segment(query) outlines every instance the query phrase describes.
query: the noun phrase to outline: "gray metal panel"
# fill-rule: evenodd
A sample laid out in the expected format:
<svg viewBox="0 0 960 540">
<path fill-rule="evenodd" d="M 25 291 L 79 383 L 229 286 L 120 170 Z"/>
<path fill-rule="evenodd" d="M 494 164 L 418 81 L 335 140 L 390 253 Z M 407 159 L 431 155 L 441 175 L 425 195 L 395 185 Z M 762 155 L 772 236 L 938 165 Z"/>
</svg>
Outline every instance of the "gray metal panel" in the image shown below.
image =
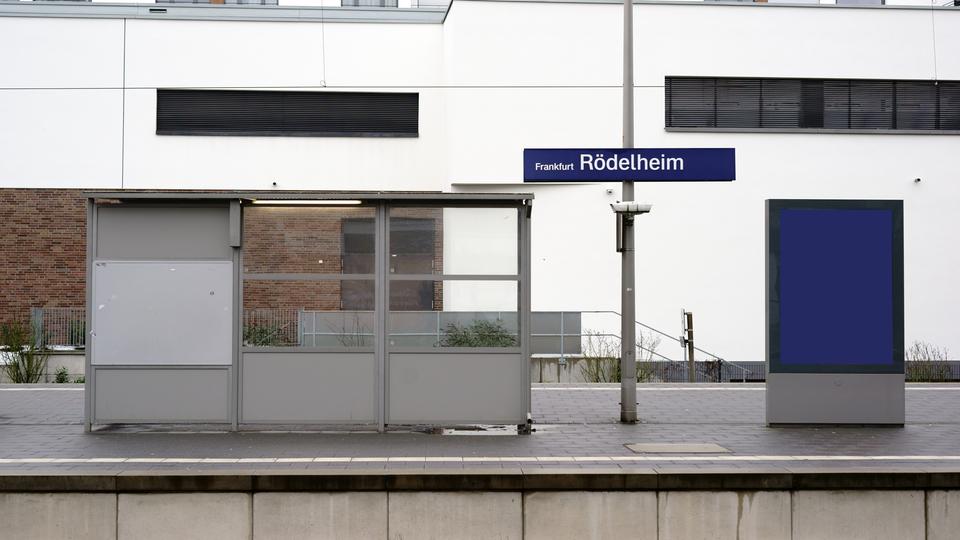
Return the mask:
<svg viewBox="0 0 960 540">
<path fill-rule="evenodd" d="M 246 353 L 242 357 L 242 384 L 241 423 L 321 423 L 327 422 L 376 423 L 376 362 L 374 353 L 301 353 L 295 352 L 273 353 Z"/>
<path fill-rule="evenodd" d="M 241 253 L 240 248 L 234 248 L 233 254 L 231 309 L 232 313 L 231 326 L 231 361 L 230 406 L 231 428 L 236 431 L 239 426 L 239 405 L 240 401 L 239 388 L 239 377 L 241 361 L 241 342 L 243 334 L 242 301 L 242 282 L 240 269 L 242 268 Z M 242 223 L 242 210 L 237 203 L 236 207 L 238 223 Z M 234 210 L 234 205 L 231 205 L 231 217 Z"/>
<path fill-rule="evenodd" d="M 207 192 L 199 191 L 93 191 L 84 193 L 88 198 L 146 202 L 150 201 L 213 201 L 224 202 L 238 199 L 261 202 L 308 199 L 318 201 L 317 206 L 323 206 L 323 200 L 387 201 L 407 205 L 415 205 L 433 203 L 444 206 L 463 207 L 492 207 L 516 206 L 534 198 L 533 193 L 492 193 L 460 192 L 456 193 L 415 191 L 330 191 L 312 190 Z"/>
<path fill-rule="evenodd" d="M 905 418 L 905 393 L 904 374 L 768 373 L 766 385 L 766 419 L 768 424 L 884 424 L 903 425 Z"/>
<path fill-rule="evenodd" d="M 389 357 L 388 393 L 388 424 L 425 423 L 489 423 L 522 424 L 526 422 L 523 381 L 519 366 L 528 369 L 521 354 L 465 354 L 449 353 L 429 354 L 391 353 Z"/>
<path fill-rule="evenodd" d="M 95 365 L 120 364 L 160 365 L 215 364 L 228 366 L 232 364 L 233 338 L 233 264 L 229 262 L 194 262 L 99 262 L 94 264 L 93 309 L 91 340 L 94 346 L 91 362 Z"/>
<path fill-rule="evenodd" d="M 229 238 L 231 247 L 241 247 L 242 241 L 242 212 L 241 201 L 237 200 L 232 200 L 229 204 Z"/>
<path fill-rule="evenodd" d="M 226 366 L 222 368 L 167 369 L 135 368 L 125 369 L 94 367 L 97 379 L 93 423 L 98 424 L 110 423 L 197 422 L 228 422 L 230 418 L 230 369 Z"/>
<path fill-rule="evenodd" d="M 232 259 L 232 250 L 230 246 L 229 207 L 225 205 L 218 207 L 159 207 L 128 205 L 100 205 L 98 209 L 97 232 L 97 259 L 173 260 L 196 259 Z"/>
<path fill-rule="evenodd" d="M 90 432 L 92 425 L 92 397 L 95 393 L 94 384 L 95 375 L 92 368 L 93 342 L 91 336 L 92 324 L 88 322 L 93 320 L 92 305 L 92 291 L 93 279 L 92 262 L 94 258 L 96 238 L 94 232 L 96 228 L 96 208 L 94 202 L 88 199 L 86 205 L 86 249 L 85 272 L 85 319 L 88 323 L 85 329 L 86 333 L 85 339 L 86 345 L 84 353 L 85 358 L 84 401 L 84 432 Z"/>
<path fill-rule="evenodd" d="M 582 314 L 578 312 L 531 312 L 530 332 L 535 335 L 531 338 L 531 354 L 550 354 L 579 355 L 582 351 Z M 567 336 L 562 338 L 561 334 Z"/>
<path fill-rule="evenodd" d="M 374 333 L 376 337 L 374 342 L 376 369 L 375 373 L 376 381 L 376 400 L 377 430 L 382 434 L 385 430 L 386 423 L 388 416 L 388 387 L 386 380 L 389 369 L 387 362 L 386 336 L 390 330 L 388 314 L 389 306 L 389 281 L 385 277 L 385 270 L 389 264 L 387 253 L 389 249 L 389 213 L 387 207 L 380 203 L 377 207 L 375 242 L 375 271 L 377 278 L 375 284 L 376 289 L 375 298 L 375 318 Z"/>
<path fill-rule="evenodd" d="M 531 220 L 532 212 L 531 201 L 527 201 L 526 207 L 518 209 L 518 240 L 520 279 L 518 286 L 520 318 L 520 330 L 519 335 L 521 347 L 521 401 L 523 412 L 527 419 L 528 428 L 533 422 L 532 414 L 531 377 L 529 366 L 532 343 L 531 334 L 532 322 L 531 307 Z M 521 433 L 529 434 L 530 430 L 522 429 Z"/>
</svg>

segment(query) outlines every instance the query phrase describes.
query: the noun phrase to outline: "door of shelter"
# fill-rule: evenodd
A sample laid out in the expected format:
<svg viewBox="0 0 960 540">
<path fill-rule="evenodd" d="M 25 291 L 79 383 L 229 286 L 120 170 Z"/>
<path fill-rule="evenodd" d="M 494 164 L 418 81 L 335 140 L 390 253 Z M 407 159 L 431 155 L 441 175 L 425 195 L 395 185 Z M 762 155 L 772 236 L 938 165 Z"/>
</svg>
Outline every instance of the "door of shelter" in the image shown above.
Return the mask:
<svg viewBox="0 0 960 540">
<path fill-rule="evenodd" d="M 88 312 L 93 330 L 88 351 L 88 424 L 121 423 L 342 424 L 371 425 L 477 423 L 526 425 L 529 414 L 529 212 L 530 196 L 430 194 L 390 201 L 389 194 L 352 195 L 350 200 L 322 193 L 273 194 L 181 194 L 182 198 L 141 194 L 111 194 L 111 204 L 103 204 L 104 194 L 91 197 L 90 293 Z"/>
</svg>

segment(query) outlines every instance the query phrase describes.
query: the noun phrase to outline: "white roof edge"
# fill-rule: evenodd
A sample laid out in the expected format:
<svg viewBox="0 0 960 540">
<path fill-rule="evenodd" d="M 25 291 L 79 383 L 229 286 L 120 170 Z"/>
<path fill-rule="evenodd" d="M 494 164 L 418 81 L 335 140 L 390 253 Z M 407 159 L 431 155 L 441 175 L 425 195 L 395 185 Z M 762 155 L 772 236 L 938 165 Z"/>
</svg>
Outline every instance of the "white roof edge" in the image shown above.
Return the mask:
<svg viewBox="0 0 960 540">
<path fill-rule="evenodd" d="M 429 24 L 442 24 L 455 2 L 520 3 L 596 4 L 622 4 L 621 0 L 453 0 L 445 7 L 405 8 L 301 6 L 285 6 L 189 4 L 147 4 L 58 1 L 38 1 L 0 0 L 0 17 L 102 18 L 193 20 L 231 20 L 305 22 L 351 22 Z M 745 1 L 647 0 L 634 0 L 635 5 L 659 5 L 713 7 L 736 7 L 762 9 L 787 8 L 920 10 L 960 11 L 954 6 L 881 5 L 877 6 L 795 3 L 757 3 Z"/>
<path fill-rule="evenodd" d="M 225 5 L 201 4 L 137 4 L 58 1 L 54 2 L 33 1 L 29 2 L 0 0 L 0 17 L 101 18 L 195 20 L 234 20 L 304 22 L 359 22 L 382 23 L 441 24 L 448 7 L 436 7 L 408 9 L 402 8 L 299 6 Z"/>
</svg>

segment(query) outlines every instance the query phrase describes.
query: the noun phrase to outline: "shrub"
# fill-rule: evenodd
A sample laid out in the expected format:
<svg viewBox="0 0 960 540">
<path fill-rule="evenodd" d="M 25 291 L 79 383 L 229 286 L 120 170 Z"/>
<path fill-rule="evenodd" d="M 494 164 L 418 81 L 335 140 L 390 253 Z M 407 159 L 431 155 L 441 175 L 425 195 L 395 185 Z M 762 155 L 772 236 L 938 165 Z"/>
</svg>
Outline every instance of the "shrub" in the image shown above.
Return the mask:
<svg viewBox="0 0 960 540">
<path fill-rule="evenodd" d="M 619 340 L 614 336 L 604 335 L 598 332 L 587 330 L 584 334 L 582 354 L 582 361 L 580 365 L 581 375 L 585 382 L 604 383 L 610 383 L 621 382 L 622 376 L 620 361 L 620 349 Z M 643 364 L 652 361 L 655 352 L 660 343 L 660 337 L 640 331 L 637 335 L 637 346 L 636 377 L 638 382 L 650 382 L 653 378 L 653 370 Z"/>
<path fill-rule="evenodd" d="M 21 322 L 16 322 L 0 325 L 0 355 L 2 355 L 2 371 L 12 383 L 39 383 L 45 373 L 48 354 L 38 342 L 32 329 Z"/>
<path fill-rule="evenodd" d="M 949 356 L 948 350 L 926 342 L 914 341 L 910 347 L 905 351 L 905 370 L 906 380 L 910 382 L 942 382 L 951 380 L 951 375 L 949 365 L 947 361 Z"/>
<path fill-rule="evenodd" d="M 60 366 L 55 373 L 55 378 L 54 382 L 59 384 L 68 383 L 70 382 L 69 377 L 68 369 L 64 366 Z"/>
<path fill-rule="evenodd" d="M 85 377 L 83 376 L 78 376 L 74 381 L 74 383 L 82 384 L 85 383 Z"/>
<path fill-rule="evenodd" d="M 504 327 L 502 321 L 477 320 L 466 326 L 455 323 L 448 324 L 440 341 L 439 345 L 443 347 L 512 347 L 518 344 L 517 338 Z"/>
<path fill-rule="evenodd" d="M 283 330 L 280 326 L 270 325 L 250 325 L 244 327 L 243 341 L 245 345 L 262 347 L 267 346 L 281 346 L 285 345 Z"/>
</svg>

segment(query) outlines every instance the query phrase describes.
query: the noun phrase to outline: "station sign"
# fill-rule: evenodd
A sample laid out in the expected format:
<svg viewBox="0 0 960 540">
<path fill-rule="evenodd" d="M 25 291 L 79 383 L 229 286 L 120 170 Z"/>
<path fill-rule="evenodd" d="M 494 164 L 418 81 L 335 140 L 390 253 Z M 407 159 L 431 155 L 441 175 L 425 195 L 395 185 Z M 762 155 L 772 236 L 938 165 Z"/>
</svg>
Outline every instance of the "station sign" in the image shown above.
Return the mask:
<svg viewBox="0 0 960 540">
<path fill-rule="evenodd" d="M 622 181 L 653 182 L 729 181 L 736 180 L 735 148 L 616 148 L 612 149 L 524 149 L 524 182 L 618 182 Z"/>
</svg>

